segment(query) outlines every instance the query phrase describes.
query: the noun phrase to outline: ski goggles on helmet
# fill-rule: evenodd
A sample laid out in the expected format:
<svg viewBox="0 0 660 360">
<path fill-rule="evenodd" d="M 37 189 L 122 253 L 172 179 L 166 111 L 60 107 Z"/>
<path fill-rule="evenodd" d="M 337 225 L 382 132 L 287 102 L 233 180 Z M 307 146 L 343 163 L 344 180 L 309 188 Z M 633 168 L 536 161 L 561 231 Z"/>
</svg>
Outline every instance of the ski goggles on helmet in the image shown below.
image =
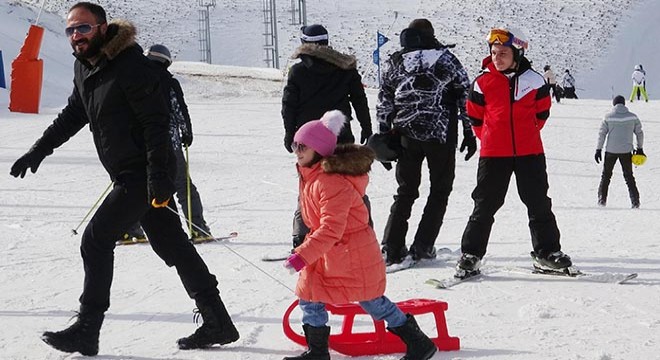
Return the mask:
<svg viewBox="0 0 660 360">
<path fill-rule="evenodd" d="M 503 29 L 491 29 L 487 37 L 487 41 L 489 45 L 497 44 L 507 46 L 512 46 L 518 49 L 526 49 L 528 46 L 528 42 L 521 39 L 515 37 L 512 33 L 507 30 Z"/>
<path fill-rule="evenodd" d="M 84 23 L 86 24 L 82 24 L 65 28 L 65 33 L 67 37 L 71 37 L 74 33 L 75 32 L 77 32 L 82 35 L 85 35 L 89 33 L 93 30 L 93 28 L 100 26 L 101 24 L 92 25 L 90 24 Z"/>
</svg>

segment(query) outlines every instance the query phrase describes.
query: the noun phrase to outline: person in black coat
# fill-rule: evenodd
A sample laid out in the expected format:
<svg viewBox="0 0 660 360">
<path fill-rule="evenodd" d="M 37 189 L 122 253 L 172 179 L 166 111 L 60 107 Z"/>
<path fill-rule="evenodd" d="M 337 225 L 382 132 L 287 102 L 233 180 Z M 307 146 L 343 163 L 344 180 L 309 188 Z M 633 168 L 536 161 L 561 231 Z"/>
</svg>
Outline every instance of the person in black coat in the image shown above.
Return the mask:
<svg viewBox="0 0 660 360">
<path fill-rule="evenodd" d="M 79 299 L 80 307 L 76 322 L 62 332 L 44 332 L 42 339 L 52 347 L 65 352 L 78 352 L 84 355 L 98 354 L 99 333 L 109 302 L 113 271 L 115 241 L 130 226 L 139 221 L 150 239 L 152 247 L 168 266 L 174 266 L 189 296 L 195 300 L 205 322 L 193 335 L 178 340 L 179 349 L 203 348 L 215 344 L 225 344 L 238 340 L 239 335 L 219 295 L 218 283 L 183 231 L 175 207 L 168 204 L 174 190 L 173 180 L 176 169 L 169 133 L 168 109 L 161 93 L 158 73 L 153 63 L 144 56 L 141 47 L 135 42 L 136 28 L 127 21 L 117 20 L 107 23 L 105 11 L 101 6 L 82 1 L 72 6 L 68 13 L 66 33 L 74 51 L 74 88 L 66 106 L 29 151 L 15 162 L 10 173 L 14 177 L 24 177 L 28 169 L 35 173 L 43 159 L 87 125 L 91 131 L 98 156 L 114 184 L 113 188 L 96 211 L 83 233 L 80 248 L 85 274 L 83 291 Z"/>
<path fill-rule="evenodd" d="M 284 145 L 289 154 L 293 152 L 292 146 L 294 134 L 304 124 L 310 121 L 320 119 L 325 112 L 332 110 L 339 110 L 348 118 L 336 142 L 342 144 L 356 142 L 349 123 L 352 118 L 351 104 L 361 128 L 360 141 L 363 145 L 372 134 L 372 128 L 367 99 L 361 77 L 357 70 L 355 57 L 338 52 L 328 45 L 328 32 L 322 25 L 314 24 L 301 28 L 301 46 L 297 48 L 292 57 L 301 61 L 291 67 L 286 85 L 283 91 L 282 106 L 281 112 L 285 128 Z M 293 243 L 294 247 L 300 244 L 309 230 L 303 222 L 298 208 L 294 214 L 293 235 Z M 364 200 L 368 205 L 368 197 Z"/>
</svg>

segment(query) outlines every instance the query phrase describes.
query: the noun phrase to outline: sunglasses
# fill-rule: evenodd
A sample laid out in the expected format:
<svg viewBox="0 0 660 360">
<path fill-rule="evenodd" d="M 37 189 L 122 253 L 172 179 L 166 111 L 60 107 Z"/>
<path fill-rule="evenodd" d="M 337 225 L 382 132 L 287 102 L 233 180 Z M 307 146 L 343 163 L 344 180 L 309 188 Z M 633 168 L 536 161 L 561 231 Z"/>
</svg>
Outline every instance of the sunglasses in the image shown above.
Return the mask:
<svg viewBox="0 0 660 360">
<path fill-rule="evenodd" d="M 500 29 L 491 29 L 487 37 L 487 41 L 489 45 L 498 44 L 506 46 L 513 46 L 519 49 L 526 49 L 528 46 L 528 42 L 517 38 L 510 32 L 506 30 Z"/>
<path fill-rule="evenodd" d="M 91 32 L 93 28 L 94 28 L 99 26 L 103 24 L 90 25 L 92 24 L 82 24 L 74 26 L 68 27 L 65 28 L 65 32 L 66 36 L 70 37 L 75 33 L 73 32 L 77 32 L 82 35 L 85 35 Z"/>
<path fill-rule="evenodd" d="M 308 147 L 308 146 L 302 143 L 294 142 L 292 144 L 292 148 L 294 151 L 295 152 L 304 152 Z"/>
</svg>

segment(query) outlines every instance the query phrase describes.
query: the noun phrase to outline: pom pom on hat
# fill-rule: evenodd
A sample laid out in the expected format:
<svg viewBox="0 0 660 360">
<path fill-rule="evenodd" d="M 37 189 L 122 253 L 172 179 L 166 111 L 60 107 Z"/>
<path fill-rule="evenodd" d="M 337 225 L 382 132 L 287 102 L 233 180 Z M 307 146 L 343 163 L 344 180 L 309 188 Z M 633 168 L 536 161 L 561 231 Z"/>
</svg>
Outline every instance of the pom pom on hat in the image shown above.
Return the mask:
<svg viewBox="0 0 660 360">
<path fill-rule="evenodd" d="M 299 128 L 294 137 L 294 142 L 303 144 L 313 149 L 322 156 L 328 156 L 333 154 L 337 144 L 337 137 L 343 128 L 346 118 L 344 114 L 338 110 L 327 111 L 319 120 L 314 120 L 306 123 Z"/>
</svg>

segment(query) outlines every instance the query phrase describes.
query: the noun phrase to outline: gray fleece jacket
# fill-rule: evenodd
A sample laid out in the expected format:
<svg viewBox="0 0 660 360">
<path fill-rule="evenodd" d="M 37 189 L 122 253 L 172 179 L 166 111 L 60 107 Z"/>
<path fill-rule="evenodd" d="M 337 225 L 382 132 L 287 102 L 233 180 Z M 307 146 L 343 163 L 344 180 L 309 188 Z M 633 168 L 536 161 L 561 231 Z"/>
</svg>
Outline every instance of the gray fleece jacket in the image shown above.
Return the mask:
<svg viewBox="0 0 660 360">
<path fill-rule="evenodd" d="M 606 152 L 618 154 L 629 153 L 633 151 L 633 134 L 636 136 L 637 148 L 643 148 L 643 144 L 644 136 L 641 123 L 637 116 L 628 110 L 626 106 L 622 104 L 616 104 L 608 114 L 606 114 L 600 128 L 597 149 L 601 150 L 607 139 L 605 150 Z"/>
</svg>

